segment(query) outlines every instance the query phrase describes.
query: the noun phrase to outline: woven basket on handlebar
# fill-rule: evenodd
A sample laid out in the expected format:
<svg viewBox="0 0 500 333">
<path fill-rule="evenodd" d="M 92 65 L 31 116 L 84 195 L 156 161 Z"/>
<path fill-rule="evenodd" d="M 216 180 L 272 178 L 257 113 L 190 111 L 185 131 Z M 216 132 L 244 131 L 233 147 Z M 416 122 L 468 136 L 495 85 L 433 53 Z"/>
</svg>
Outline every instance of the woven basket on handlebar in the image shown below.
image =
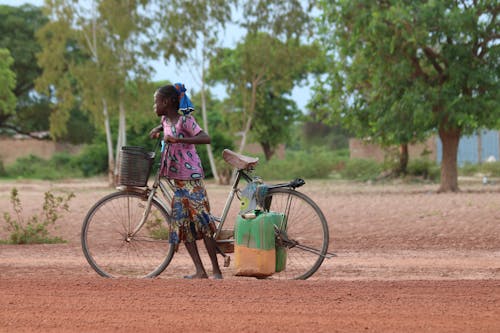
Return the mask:
<svg viewBox="0 0 500 333">
<path fill-rule="evenodd" d="M 142 187 L 146 186 L 155 157 L 155 153 L 146 151 L 143 147 L 127 146 L 123 146 L 120 151 L 120 161 L 119 178 L 118 183 L 121 185 Z"/>
</svg>

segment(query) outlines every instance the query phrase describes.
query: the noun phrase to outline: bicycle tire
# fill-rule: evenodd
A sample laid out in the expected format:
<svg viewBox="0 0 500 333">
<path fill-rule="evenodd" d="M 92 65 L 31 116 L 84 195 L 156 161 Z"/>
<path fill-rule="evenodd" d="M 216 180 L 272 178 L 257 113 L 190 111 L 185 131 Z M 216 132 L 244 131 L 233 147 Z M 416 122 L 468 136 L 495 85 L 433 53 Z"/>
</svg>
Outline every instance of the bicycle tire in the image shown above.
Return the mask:
<svg viewBox="0 0 500 333">
<path fill-rule="evenodd" d="M 269 190 L 265 198 L 265 208 L 269 211 L 284 213 L 286 222 L 286 234 L 289 239 L 296 241 L 301 245 L 304 245 L 317 250 L 316 253 L 311 252 L 297 246 L 292 246 L 287 249 L 285 270 L 277 272 L 271 277 L 274 279 L 293 279 L 304 280 L 310 277 L 318 270 L 322 263 L 328 250 L 329 238 L 328 224 L 321 210 L 314 201 L 304 194 L 295 190 L 288 188 L 275 188 Z"/>
<path fill-rule="evenodd" d="M 85 218 L 82 227 L 81 236 L 82 250 L 89 264 L 100 276 L 107 277 L 150 278 L 159 275 L 170 263 L 174 254 L 174 248 L 168 241 L 168 228 L 169 214 L 158 200 L 154 198 L 151 204 L 151 210 L 144 225 L 135 236 L 129 237 L 142 216 L 147 204 L 147 198 L 141 193 L 121 191 L 109 194 L 101 199 L 90 209 Z"/>
</svg>

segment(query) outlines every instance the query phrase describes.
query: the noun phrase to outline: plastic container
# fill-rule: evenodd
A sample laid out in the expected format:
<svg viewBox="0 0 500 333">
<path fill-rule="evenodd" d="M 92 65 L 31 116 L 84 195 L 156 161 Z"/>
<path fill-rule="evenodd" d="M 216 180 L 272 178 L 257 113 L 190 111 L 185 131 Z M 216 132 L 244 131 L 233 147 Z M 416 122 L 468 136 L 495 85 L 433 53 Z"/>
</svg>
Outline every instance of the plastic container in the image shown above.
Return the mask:
<svg viewBox="0 0 500 333">
<path fill-rule="evenodd" d="M 155 152 L 148 152 L 144 147 L 125 146 L 121 148 L 119 157 L 120 161 L 119 176 L 118 181 L 119 185 L 142 187 L 146 186 L 155 156 Z"/>
<path fill-rule="evenodd" d="M 276 261 L 275 272 L 280 272 L 286 269 L 287 253 L 287 248 L 280 246 L 276 246 Z"/>
<path fill-rule="evenodd" d="M 255 218 L 250 219 L 246 219 L 239 215 L 235 225 L 235 244 L 234 248 L 236 275 L 241 276 L 265 277 L 273 274 L 277 268 L 276 264 L 277 262 L 274 226 L 279 226 L 283 220 L 284 214 L 272 212 L 265 213 L 255 211 Z M 283 253 L 279 260 L 280 262 L 280 268 L 284 267 L 282 262 L 283 258 Z"/>
</svg>

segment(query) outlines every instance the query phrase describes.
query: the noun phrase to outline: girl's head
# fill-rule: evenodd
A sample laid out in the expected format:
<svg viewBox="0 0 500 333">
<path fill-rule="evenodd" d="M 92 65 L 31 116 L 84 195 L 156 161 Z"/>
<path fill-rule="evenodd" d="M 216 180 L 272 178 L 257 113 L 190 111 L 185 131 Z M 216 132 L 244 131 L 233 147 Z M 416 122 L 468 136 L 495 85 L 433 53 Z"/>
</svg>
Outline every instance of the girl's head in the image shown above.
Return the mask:
<svg viewBox="0 0 500 333">
<path fill-rule="evenodd" d="M 167 85 L 159 88 L 155 93 L 155 111 L 159 116 L 166 115 L 169 110 L 175 109 L 175 112 L 179 112 L 180 114 L 187 115 L 194 111 L 194 107 L 192 103 L 186 93 L 186 89 L 183 83 L 176 83 L 173 85 Z"/>
</svg>

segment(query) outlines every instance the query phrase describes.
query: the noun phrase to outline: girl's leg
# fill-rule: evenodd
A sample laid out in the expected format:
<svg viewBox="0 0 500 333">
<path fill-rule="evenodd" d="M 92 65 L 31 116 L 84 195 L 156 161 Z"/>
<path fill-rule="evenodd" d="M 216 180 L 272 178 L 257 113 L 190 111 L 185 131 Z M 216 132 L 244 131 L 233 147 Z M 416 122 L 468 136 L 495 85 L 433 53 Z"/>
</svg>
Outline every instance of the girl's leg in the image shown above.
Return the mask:
<svg viewBox="0 0 500 333">
<path fill-rule="evenodd" d="M 192 259 L 195 266 L 196 271 L 195 275 L 185 276 L 185 278 L 191 278 L 193 279 L 198 278 L 202 279 L 203 278 L 208 278 L 208 276 L 205 270 L 199 254 L 197 246 L 196 241 L 191 241 L 193 242 L 184 242 L 185 245 L 188 252 Z"/>
<path fill-rule="evenodd" d="M 212 264 L 213 270 L 213 275 L 214 279 L 223 279 L 222 274 L 220 269 L 219 266 L 217 258 L 216 242 L 214 238 L 209 236 L 204 236 L 204 238 L 203 239 Z"/>
</svg>

